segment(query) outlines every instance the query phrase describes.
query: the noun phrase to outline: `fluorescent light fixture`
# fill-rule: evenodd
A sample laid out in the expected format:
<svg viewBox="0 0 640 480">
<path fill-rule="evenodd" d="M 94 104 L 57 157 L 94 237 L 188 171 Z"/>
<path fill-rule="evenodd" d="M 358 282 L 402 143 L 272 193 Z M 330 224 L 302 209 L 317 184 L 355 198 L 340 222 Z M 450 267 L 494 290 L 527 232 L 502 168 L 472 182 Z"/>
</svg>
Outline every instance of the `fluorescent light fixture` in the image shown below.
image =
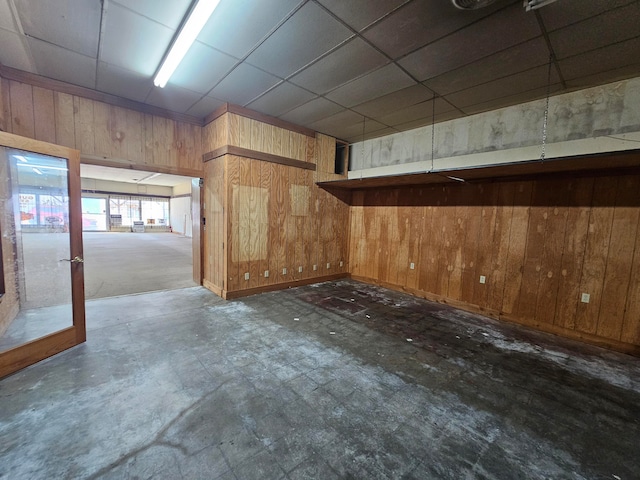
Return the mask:
<svg viewBox="0 0 640 480">
<path fill-rule="evenodd" d="M 465 182 L 465 180 L 461 178 L 453 176 L 446 175 L 445 174 L 446 178 L 459 182 Z"/>
<path fill-rule="evenodd" d="M 189 14 L 187 21 L 185 22 L 176 39 L 162 63 L 154 80 L 154 84 L 160 88 L 164 87 L 184 57 L 217 6 L 221 0 L 199 0 Z"/>
<path fill-rule="evenodd" d="M 39 169 L 34 167 L 33 169 L 32 167 L 33 172 L 37 173 L 35 174 L 43 175 L 43 174 Z"/>
<path fill-rule="evenodd" d="M 145 181 L 147 181 L 157 177 L 161 175 L 161 173 L 154 173 L 147 176 L 136 181 L 137 184 L 139 184 Z"/>
<path fill-rule="evenodd" d="M 64 167 L 59 167 L 42 165 L 24 164 L 19 164 L 16 166 L 22 167 L 33 168 L 34 170 L 38 169 L 53 170 L 64 171 L 68 171 L 68 169 Z M 40 170 L 35 173 L 43 174 Z"/>
<path fill-rule="evenodd" d="M 27 159 L 23 156 L 19 155 L 14 155 L 15 158 L 21 162 L 26 163 L 28 163 Z"/>
</svg>

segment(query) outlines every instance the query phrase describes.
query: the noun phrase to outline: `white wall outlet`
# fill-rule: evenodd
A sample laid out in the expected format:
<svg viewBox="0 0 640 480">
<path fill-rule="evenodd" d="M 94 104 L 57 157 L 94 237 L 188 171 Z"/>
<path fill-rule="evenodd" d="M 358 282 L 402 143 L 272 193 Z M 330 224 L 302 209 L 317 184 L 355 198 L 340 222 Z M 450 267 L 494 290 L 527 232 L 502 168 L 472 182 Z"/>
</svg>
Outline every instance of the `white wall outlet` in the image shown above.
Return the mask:
<svg viewBox="0 0 640 480">
<path fill-rule="evenodd" d="M 301 266 L 298 267 L 298 272 L 301 273 L 303 272 L 303 267 Z"/>
<path fill-rule="evenodd" d="M 344 264 L 343 261 L 340 261 L 340 265 L 339 263 L 340 267 L 343 267 Z"/>
<path fill-rule="evenodd" d="M 331 264 L 329 263 L 327 263 L 326 266 L 327 269 L 330 269 Z"/>
<path fill-rule="evenodd" d="M 244 275 L 244 279 L 247 280 L 249 280 L 250 276 L 250 275 L 247 271 Z"/>
<path fill-rule="evenodd" d="M 586 293 L 582 293 L 581 296 L 581 302 L 584 303 L 589 303 L 590 301 L 590 294 Z"/>
<path fill-rule="evenodd" d="M 264 275 L 265 278 L 268 278 L 269 276 L 269 270 L 265 270 Z"/>
<path fill-rule="evenodd" d="M 415 269 L 415 265 L 412 261 L 410 264 L 410 269 L 413 270 Z"/>
<path fill-rule="evenodd" d="M 313 271 L 317 271 L 317 265 L 314 264 L 313 267 Z"/>
<path fill-rule="evenodd" d="M 282 270 L 282 274 L 285 275 L 287 274 L 287 268 L 283 268 Z"/>
<path fill-rule="evenodd" d="M 481 284 L 485 284 L 486 282 L 486 276 L 482 275 L 479 278 L 479 283 Z"/>
</svg>

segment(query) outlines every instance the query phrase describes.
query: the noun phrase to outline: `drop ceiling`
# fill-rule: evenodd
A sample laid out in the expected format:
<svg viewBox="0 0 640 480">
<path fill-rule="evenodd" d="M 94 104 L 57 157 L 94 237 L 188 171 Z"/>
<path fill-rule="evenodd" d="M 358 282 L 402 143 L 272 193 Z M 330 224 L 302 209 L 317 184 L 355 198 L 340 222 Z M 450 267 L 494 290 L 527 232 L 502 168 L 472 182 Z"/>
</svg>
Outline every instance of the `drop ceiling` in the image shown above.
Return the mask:
<svg viewBox="0 0 640 480">
<path fill-rule="evenodd" d="M 488 7 L 474 11 L 461 11 L 445 0 L 223 0 L 164 90 L 153 86 L 154 73 L 192 1 L 188 0 L 0 0 L 0 64 L 200 118 L 229 101 L 351 142 L 374 137 L 460 117 L 570 91 L 640 75 L 640 0 L 559 0 L 534 11 L 526 12 L 522 0 L 499 0 Z"/>
<path fill-rule="evenodd" d="M 117 182 L 138 184 L 141 185 L 148 185 L 172 187 L 189 182 L 191 182 L 191 178 L 182 176 L 175 175 L 154 173 L 146 171 L 139 171 L 130 169 L 106 167 L 81 163 L 81 178 L 87 178 Z"/>
</svg>

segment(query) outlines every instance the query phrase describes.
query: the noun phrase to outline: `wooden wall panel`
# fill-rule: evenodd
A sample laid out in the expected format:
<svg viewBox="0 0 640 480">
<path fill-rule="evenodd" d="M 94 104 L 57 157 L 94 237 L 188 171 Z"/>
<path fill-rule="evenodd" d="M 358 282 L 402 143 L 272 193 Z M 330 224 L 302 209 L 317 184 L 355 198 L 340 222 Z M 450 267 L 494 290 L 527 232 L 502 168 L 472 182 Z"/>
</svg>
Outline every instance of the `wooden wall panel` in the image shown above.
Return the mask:
<svg viewBox="0 0 640 480">
<path fill-rule="evenodd" d="M 19 309 L 19 297 L 17 285 L 18 282 L 17 277 L 15 255 L 16 234 L 15 230 L 14 211 L 12 200 L 11 184 L 9 180 L 9 162 L 4 154 L 4 150 L 0 148 L 0 176 L 3 180 L 0 184 L 0 229 L 2 233 L 0 237 L 0 242 L 2 242 L 2 257 L 4 276 L 5 293 L 0 304 L 0 337 L 2 336 L 16 316 Z"/>
<path fill-rule="evenodd" d="M 350 214 L 350 272 L 354 277 L 392 286 L 435 300 L 448 302 L 493 316 L 630 352 L 640 353 L 640 280 L 640 175 L 627 175 L 497 182 L 484 184 L 413 187 L 410 196 L 400 189 L 355 190 Z M 582 292 L 590 295 L 589 303 L 580 302 Z M 481 275 L 486 276 L 486 284 L 478 283 Z M 408 266 L 416 258 L 414 273 Z M 392 251 L 394 258 L 389 261 L 387 253 Z"/>
<path fill-rule="evenodd" d="M 204 264 L 203 278 L 207 280 L 209 287 L 213 286 L 219 294 L 223 291 L 225 278 L 225 251 L 224 247 L 226 230 L 225 225 L 226 220 L 225 215 L 226 196 L 225 191 L 225 158 L 220 158 L 206 163 L 204 175 L 205 179 L 204 191 L 205 205 L 207 206 L 206 223 L 204 230 L 203 252 Z"/>
<path fill-rule="evenodd" d="M 117 106 L 110 105 L 94 100 L 23 83 L 0 79 L 0 90 L 2 113 L 0 117 L 0 127 L 15 134 L 62 145 L 80 150 L 84 161 L 109 162 L 110 165 L 153 170 L 157 168 L 168 173 L 181 173 L 187 175 L 201 175 L 203 171 L 202 158 L 202 127 Z"/>
</svg>

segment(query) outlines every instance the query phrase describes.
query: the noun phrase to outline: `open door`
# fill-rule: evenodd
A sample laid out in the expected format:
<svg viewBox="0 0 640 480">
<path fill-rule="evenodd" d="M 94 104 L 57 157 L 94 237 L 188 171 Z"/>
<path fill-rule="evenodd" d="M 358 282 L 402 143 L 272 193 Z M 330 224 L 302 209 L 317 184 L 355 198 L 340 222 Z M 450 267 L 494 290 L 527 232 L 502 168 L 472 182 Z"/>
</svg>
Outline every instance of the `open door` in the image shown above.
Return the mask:
<svg viewBox="0 0 640 480">
<path fill-rule="evenodd" d="M 0 241 L 2 265 L 0 291 L 0 378 L 81 343 L 86 341 L 84 298 L 81 197 L 79 151 L 0 132 Z"/>
</svg>

